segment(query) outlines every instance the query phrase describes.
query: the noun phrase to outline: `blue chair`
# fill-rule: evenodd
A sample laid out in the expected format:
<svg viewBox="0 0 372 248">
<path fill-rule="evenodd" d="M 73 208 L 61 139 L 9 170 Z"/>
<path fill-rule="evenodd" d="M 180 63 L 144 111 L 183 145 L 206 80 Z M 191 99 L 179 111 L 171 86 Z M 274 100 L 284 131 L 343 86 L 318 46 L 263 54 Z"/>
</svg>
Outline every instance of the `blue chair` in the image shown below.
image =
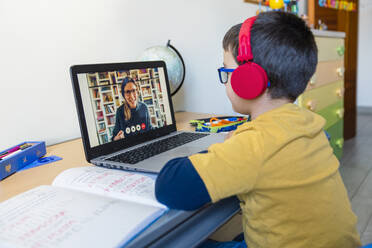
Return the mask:
<svg viewBox="0 0 372 248">
<path fill-rule="evenodd" d="M 363 248 L 372 248 L 372 243 L 371 243 L 369 244 L 368 244 L 364 246 L 360 247 Z"/>
</svg>

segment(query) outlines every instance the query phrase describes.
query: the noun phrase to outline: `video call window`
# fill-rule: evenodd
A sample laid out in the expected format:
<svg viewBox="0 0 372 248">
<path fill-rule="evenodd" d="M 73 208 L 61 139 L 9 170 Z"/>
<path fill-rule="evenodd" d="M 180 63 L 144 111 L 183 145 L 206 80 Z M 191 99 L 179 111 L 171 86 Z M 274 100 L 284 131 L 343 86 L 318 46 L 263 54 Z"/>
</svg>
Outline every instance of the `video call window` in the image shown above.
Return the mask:
<svg viewBox="0 0 372 248">
<path fill-rule="evenodd" d="M 92 147 L 146 132 L 161 127 L 172 124 L 172 122 L 163 68 L 147 68 L 122 71 L 98 72 L 97 73 L 79 74 L 78 77 L 81 91 L 89 138 Z"/>
</svg>

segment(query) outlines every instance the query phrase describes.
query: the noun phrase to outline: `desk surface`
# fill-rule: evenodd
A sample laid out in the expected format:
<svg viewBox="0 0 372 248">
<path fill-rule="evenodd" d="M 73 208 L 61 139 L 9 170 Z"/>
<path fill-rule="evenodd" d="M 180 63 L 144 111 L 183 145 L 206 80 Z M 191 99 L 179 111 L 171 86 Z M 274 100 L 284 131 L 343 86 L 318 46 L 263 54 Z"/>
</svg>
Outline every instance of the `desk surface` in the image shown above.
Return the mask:
<svg viewBox="0 0 372 248">
<path fill-rule="evenodd" d="M 1 181 L 0 182 L 0 202 L 10 198 L 11 197 L 40 185 L 50 185 L 56 176 L 63 171 L 70 168 L 85 166 L 89 166 L 93 165 L 86 161 L 81 138 L 80 138 L 50 146 L 47 147 L 47 152 L 46 156 L 55 155 L 63 158 L 62 160 L 16 173 Z M 207 114 L 184 112 L 177 112 L 176 115 L 177 130 L 194 130 L 188 123 L 190 119 L 207 118 L 212 116 L 211 114 Z"/>
<path fill-rule="evenodd" d="M 134 240 L 130 243 L 129 247 L 139 247 L 143 246 L 160 247 L 171 247 L 177 244 L 177 247 L 193 247 L 209 235 L 230 218 L 239 210 L 238 202 L 234 199 L 226 199 L 220 202 L 195 211 L 170 211 Z M 56 176 L 66 169 L 83 166 L 92 166 L 85 159 L 82 142 L 81 138 L 59 144 L 47 147 L 47 152 L 46 156 L 53 155 L 59 156 L 63 158 L 62 160 L 52 163 L 19 172 L 12 175 L 0 182 L 0 202 L 23 192 L 31 189 L 40 185 L 50 185 Z M 176 116 L 177 130 L 194 130 L 188 123 L 190 119 L 207 118 L 216 115 L 184 112 L 177 112 Z M 193 233 L 189 232 L 193 229 Z"/>
</svg>

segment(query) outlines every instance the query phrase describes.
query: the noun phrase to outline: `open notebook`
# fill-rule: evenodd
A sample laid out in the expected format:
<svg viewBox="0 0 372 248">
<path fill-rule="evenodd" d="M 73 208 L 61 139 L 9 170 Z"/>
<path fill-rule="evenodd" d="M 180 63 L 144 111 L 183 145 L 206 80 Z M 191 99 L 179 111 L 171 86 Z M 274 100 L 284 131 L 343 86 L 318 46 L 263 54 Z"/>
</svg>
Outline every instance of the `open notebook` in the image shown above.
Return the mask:
<svg viewBox="0 0 372 248">
<path fill-rule="evenodd" d="M 92 166 L 94 167 L 80 167 L 67 170 L 58 175 L 51 186 L 40 186 L 0 203 L 0 247 L 5 248 L 48 247 L 74 248 L 89 247 L 123 247 L 167 211 L 166 207 L 156 201 L 154 194 L 155 177 L 142 174 L 108 169 Z"/>
</svg>

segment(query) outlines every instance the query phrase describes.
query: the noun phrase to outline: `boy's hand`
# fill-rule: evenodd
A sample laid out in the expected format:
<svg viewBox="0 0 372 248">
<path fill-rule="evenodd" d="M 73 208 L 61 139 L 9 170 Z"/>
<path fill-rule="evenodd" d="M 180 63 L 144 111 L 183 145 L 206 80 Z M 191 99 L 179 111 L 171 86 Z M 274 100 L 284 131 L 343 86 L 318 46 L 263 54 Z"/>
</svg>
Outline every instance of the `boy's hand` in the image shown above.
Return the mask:
<svg viewBox="0 0 372 248">
<path fill-rule="evenodd" d="M 231 131 L 227 133 L 225 137 L 225 140 L 230 139 L 228 138 L 232 137 L 234 131 Z"/>
</svg>

